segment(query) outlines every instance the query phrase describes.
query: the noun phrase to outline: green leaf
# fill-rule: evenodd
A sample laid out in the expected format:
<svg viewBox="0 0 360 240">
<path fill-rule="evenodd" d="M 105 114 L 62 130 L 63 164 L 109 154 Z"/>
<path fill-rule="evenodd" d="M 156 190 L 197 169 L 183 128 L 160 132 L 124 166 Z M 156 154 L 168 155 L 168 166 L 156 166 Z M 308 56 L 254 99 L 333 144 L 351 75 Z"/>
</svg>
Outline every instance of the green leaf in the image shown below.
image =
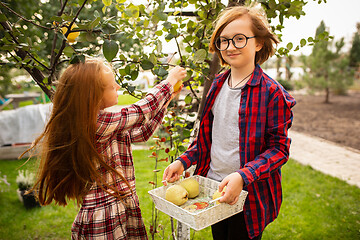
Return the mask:
<svg viewBox="0 0 360 240">
<path fill-rule="evenodd" d="M 71 57 L 75 51 L 71 48 L 73 47 L 68 46 L 66 47 L 65 47 L 63 51 L 64 53 L 67 57 Z"/>
<path fill-rule="evenodd" d="M 202 62 L 206 59 L 207 55 L 207 51 L 204 49 L 199 49 L 199 50 L 195 52 L 194 57 L 194 61 L 198 63 L 201 62 Z"/>
<path fill-rule="evenodd" d="M 189 95 L 187 95 L 184 100 L 186 104 L 191 104 L 192 100 L 192 97 Z"/>
<path fill-rule="evenodd" d="M 301 47 L 305 46 L 306 44 L 306 40 L 305 39 L 301 39 L 300 42 Z"/>
<path fill-rule="evenodd" d="M 158 67 L 160 68 L 154 70 L 154 74 L 156 74 L 158 76 L 162 77 L 168 74 L 167 70 L 162 67 Z"/>
<path fill-rule="evenodd" d="M 142 60 L 140 64 L 143 70 L 149 70 L 153 68 L 154 66 L 154 64 L 149 60 L 145 59 L 143 60 Z"/>
<path fill-rule="evenodd" d="M 293 45 L 290 41 L 287 45 L 287 49 L 290 50 L 293 48 Z"/>
<path fill-rule="evenodd" d="M 149 61 L 150 61 L 155 65 L 157 62 L 157 58 L 155 54 L 153 53 L 151 53 L 149 57 Z"/>
<path fill-rule="evenodd" d="M 86 41 L 91 42 L 95 41 L 97 36 L 98 35 L 92 32 L 86 32 L 85 36 L 86 40 Z"/>
<path fill-rule="evenodd" d="M 134 70 L 136 71 L 132 71 L 131 74 L 131 78 L 132 80 L 136 80 L 137 76 L 138 78 L 139 72 L 138 70 Z"/>
<path fill-rule="evenodd" d="M 168 34 L 165 38 L 165 40 L 169 41 L 175 37 L 174 35 L 170 34 Z"/>
<path fill-rule="evenodd" d="M 59 16 L 52 16 L 50 19 L 51 21 L 62 22 L 62 18 Z"/>
<path fill-rule="evenodd" d="M 175 156 L 176 152 L 176 150 L 172 150 L 168 152 L 168 155 L 171 156 Z"/>
<path fill-rule="evenodd" d="M 70 59 L 69 63 L 71 64 L 75 64 L 81 62 L 85 62 L 85 56 L 83 55 L 72 55 L 72 57 Z"/>
<path fill-rule="evenodd" d="M 111 5 L 112 1 L 113 0 L 102 0 L 103 4 L 108 7 L 109 6 Z"/>
<path fill-rule="evenodd" d="M 100 22 L 101 18 L 99 17 L 96 18 L 96 19 L 91 22 L 89 27 L 92 29 L 96 27 Z"/>
<path fill-rule="evenodd" d="M 116 28 L 116 27 L 109 23 L 105 25 L 105 27 L 104 25 L 102 29 L 105 34 L 110 34 L 115 33 L 117 29 Z"/>
<path fill-rule="evenodd" d="M 184 129 L 183 132 L 184 137 L 188 138 L 188 136 L 189 138 L 191 133 L 188 129 Z"/>
<path fill-rule="evenodd" d="M 131 71 L 131 66 L 130 65 L 126 65 L 125 69 L 125 73 L 128 75 L 130 75 Z"/>
<path fill-rule="evenodd" d="M 106 58 L 108 62 L 111 62 L 116 56 L 118 52 L 119 48 L 118 44 L 114 41 L 109 40 L 105 40 L 103 46 L 103 54 L 105 58 Z"/>
<path fill-rule="evenodd" d="M 135 86 L 131 86 L 131 85 L 127 87 L 127 90 L 130 92 L 128 93 L 133 93 L 135 91 L 136 87 Z"/>
<path fill-rule="evenodd" d="M 166 13 L 162 12 L 160 14 L 159 12 L 159 16 L 158 14 L 160 20 L 162 21 L 166 21 L 168 19 L 168 15 Z"/>
<path fill-rule="evenodd" d="M 0 14 L 0 22 L 4 22 L 7 21 L 7 16 L 6 18 L 5 14 Z"/>
</svg>

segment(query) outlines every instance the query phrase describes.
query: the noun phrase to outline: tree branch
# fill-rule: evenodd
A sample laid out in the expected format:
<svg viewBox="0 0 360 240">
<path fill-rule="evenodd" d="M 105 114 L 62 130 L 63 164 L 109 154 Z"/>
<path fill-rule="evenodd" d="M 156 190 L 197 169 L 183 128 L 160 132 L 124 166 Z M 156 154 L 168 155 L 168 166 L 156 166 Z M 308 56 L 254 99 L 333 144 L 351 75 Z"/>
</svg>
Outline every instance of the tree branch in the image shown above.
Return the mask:
<svg viewBox="0 0 360 240">
<path fill-rule="evenodd" d="M 177 46 L 180 58 L 181 65 L 184 65 L 184 63 L 181 52 L 180 46 L 177 40 L 177 37 L 175 37 L 175 39 Z"/>
<path fill-rule="evenodd" d="M 48 79 L 49 83 L 51 83 L 53 75 L 55 72 L 57 65 L 57 63 L 62 54 L 66 44 L 66 40 L 64 39 L 57 55 L 55 56 L 53 64 L 51 67 L 51 72 Z M 74 23 L 78 17 L 80 13 L 84 7 L 88 0 L 85 0 L 81 6 L 78 10 L 75 16 L 71 22 L 68 27 L 69 30 L 71 30 L 71 28 Z M 67 31 L 65 35 L 65 38 L 67 38 L 70 33 L 70 31 Z M 67 0 L 65 3 L 66 4 Z M 62 9 L 63 10 L 64 6 Z"/>
<path fill-rule="evenodd" d="M 32 59 L 39 64 L 44 68 L 48 70 L 49 71 L 50 69 L 42 63 L 35 58 L 30 52 L 20 49 L 16 50 L 15 48 L 15 51 L 20 58 L 25 59 L 26 55 L 30 56 L 31 60 Z M 1 26 L 2 25 L 4 29 L 8 30 L 9 35 L 10 35 L 14 42 L 18 45 L 20 45 L 20 44 L 15 36 L 12 34 L 13 30 L 12 26 L 7 22 L 1 22 Z M 18 54 L 21 53 L 20 55 Z M 1 10 L 0 12 L 1 14 Z"/>
<path fill-rule="evenodd" d="M 9 11 L 15 15 L 23 20 L 36 26 L 47 30 L 51 30 L 53 28 L 51 28 L 37 24 L 35 21 L 26 19 L 26 18 L 16 12 L 7 6 L 2 2 L 0 2 L 1 5 Z"/>
<path fill-rule="evenodd" d="M 57 40 L 57 30 L 55 27 L 54 32 L 54 36 L 52 44 L 51 54 L 50 61 L 50 67 L 52 70 L 55 64 L 55 51 Z M 62 5 L 62 0 L 61 3 L 61 8 L 59 12 L 58 11 L 57 16 L 61 16 L 62 15 L 66 5 L 68 1 L 69 0 L 66 0 Z M 51 85 L 52 80 L 53 79 L 49 78 L 49 82 Z"/>
</svg>

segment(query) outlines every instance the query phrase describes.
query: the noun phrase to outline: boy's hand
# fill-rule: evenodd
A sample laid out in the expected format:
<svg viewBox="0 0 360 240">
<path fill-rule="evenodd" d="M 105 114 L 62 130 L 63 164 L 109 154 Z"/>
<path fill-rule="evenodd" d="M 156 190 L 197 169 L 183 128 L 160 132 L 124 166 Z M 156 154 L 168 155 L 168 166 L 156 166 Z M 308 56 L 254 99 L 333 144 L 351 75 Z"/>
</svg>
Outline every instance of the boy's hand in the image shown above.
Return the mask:
<svg viewBox="0 0 360 240">
<path fill-rule="evenodd" d="M 244 183 L 243 179 L 239 173 L 238 172 L 234 172 L 229 175 L 223 179 L 219 186 L 219 191 L 221 192 L 226 185 L 226 189 L 225 193 L 221 199 L 220 198 L 219 202 L 224 202 L 233 205 L 238 201 L 239 197 L 240 194 L 243 188 Z"/>
<path fill-rule="evenodd" d="M 171 183 L 175 181 L 179 180 L 180 177 L 184 170 L 184 167 L 180 160 L 176 160 L 165 169 L 163 176 L 163 183 L 166 187 L 166 182 L 170 182 Z"/>
</svg>

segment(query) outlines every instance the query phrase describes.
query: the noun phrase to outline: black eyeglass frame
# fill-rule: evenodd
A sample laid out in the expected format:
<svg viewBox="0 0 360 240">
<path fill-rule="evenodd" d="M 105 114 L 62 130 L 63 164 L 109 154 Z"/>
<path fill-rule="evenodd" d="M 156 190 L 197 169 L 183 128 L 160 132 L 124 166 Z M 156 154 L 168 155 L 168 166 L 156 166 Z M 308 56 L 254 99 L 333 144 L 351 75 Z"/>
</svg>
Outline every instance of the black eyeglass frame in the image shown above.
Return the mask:
<svg viewBox="0 0 360 240">
<path fill-rule="evenodd" d="M 249 39 L 256 38 L 256 36 L 247 37 L 246 35 L 239 33 L 241 34 L 238 34 L 234 35 L 231 39 L 228 39 L 224 37 L 220 37 L 220 36 L 216 39 L 215 43 L 215 47 L 220 51 L 224 51 L 228 49 L 230 44 L 230 40 L 232 41 L 234 47 L 238 49 L 242 49 L 242 48 L 246 47 L 248 40 Z M 246 40 L 244 46 L 240 47 L 237 47 L 235 43 L 234 38 L 240 35 L 244 36 Z M 227 47 L 226 48 L 222 50 L 219 48 L 217 43 L 220 41 L 220 38 L 226 39 L 227 43 Z"/>
</svg>

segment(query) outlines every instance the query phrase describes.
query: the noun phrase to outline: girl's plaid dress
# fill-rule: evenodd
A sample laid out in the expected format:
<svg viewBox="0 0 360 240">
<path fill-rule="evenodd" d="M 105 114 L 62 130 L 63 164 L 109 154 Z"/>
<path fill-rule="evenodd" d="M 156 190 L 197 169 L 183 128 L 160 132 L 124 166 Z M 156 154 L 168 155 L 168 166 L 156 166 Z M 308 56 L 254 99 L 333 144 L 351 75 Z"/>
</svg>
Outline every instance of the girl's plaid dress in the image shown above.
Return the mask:
<svg viewBox="0 0 360 240">
<path fill-rule="evenodd" d="M 125 193 L 126 197 L 122 201 L 117 199 L 104 191 L 94 183 L 89 192 L 83 199 L 83 202 L 80 210 L 74 221 L 72 228 L 72 239 L 147 239 L 146 231 L 139 206 L 139 201 L 136 193 L 133 160 L 131 150 L 131 143 L 147 141 L 161 123 L 166 109 L 166 104 L 170 99 L 172 90 L 172 86 L 168 83 L 161 83 L 153 88 L 142 100 L 128 107 L 124 108 L 119 112 L 115 113 L 100 111 L 97 122 L 97 130 L 96 134 L 97 146 L 101 154 L 108 156 L 107 163 L 123 175 L 129 183 L 134 193 L 133 195 L 126 183 L 117 177 L 114 181 L 112 174 L 101 168 L 98 169 L 106 180 Z"/>
</svg>

